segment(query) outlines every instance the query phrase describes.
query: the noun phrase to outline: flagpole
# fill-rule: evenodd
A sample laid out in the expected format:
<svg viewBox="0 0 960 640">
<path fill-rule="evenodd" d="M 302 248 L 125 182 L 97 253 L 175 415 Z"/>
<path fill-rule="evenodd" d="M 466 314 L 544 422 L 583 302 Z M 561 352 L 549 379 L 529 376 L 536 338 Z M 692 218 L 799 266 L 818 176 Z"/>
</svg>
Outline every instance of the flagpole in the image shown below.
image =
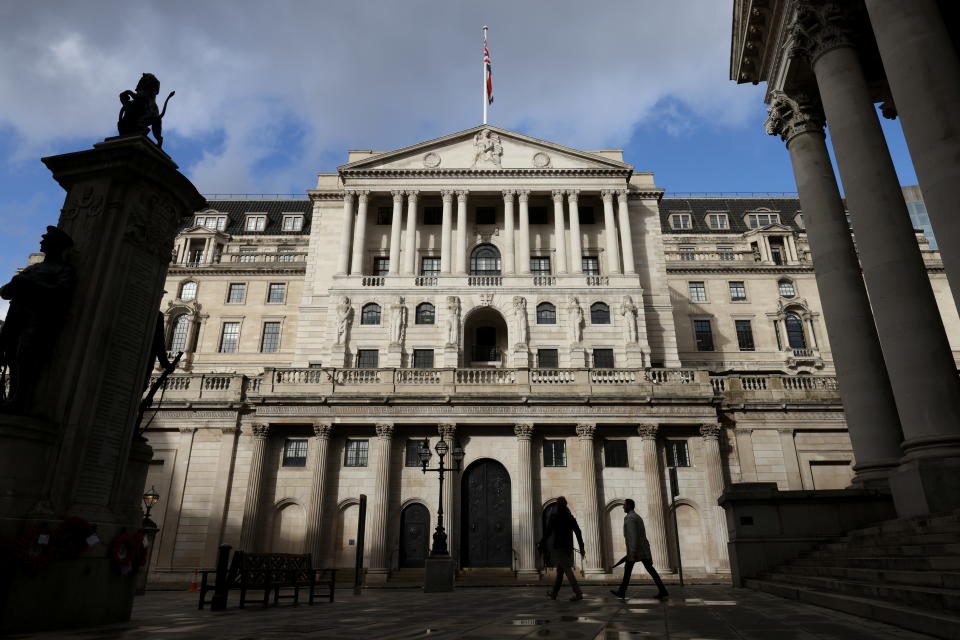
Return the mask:
<svg viewBox="0 0 960 640">
<path fill-rule="evenodd" d="M 487 67 L 486 60 L 482 59 L 482 71 L 483 107 L 483 123 L 485 126 L 488 122 L 488 108 L 487 85 Z M 487 33 L 488 28 L 485 24 L 483 27 L 483 35 L 484 47 L 486 47 Z"/>
</svg>

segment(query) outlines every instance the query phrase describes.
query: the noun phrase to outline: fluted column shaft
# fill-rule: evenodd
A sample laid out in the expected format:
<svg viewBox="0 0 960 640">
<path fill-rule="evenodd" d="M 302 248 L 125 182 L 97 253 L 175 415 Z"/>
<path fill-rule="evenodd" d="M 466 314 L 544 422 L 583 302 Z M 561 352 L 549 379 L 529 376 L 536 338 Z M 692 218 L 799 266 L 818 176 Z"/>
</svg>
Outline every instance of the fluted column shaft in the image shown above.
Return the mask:
<svg viewBox="0 0 960 640">
<path fill-rule="evenodd" d="M 391 222 L 391 232 L 389 252 L 389 275 L 395 275 L 399 274 L 400 270 L 401 235 L 403 216 L 403 205 L 404 191 L 392 191 L 393 201 L 393 206 Z"/>
<path fill-rule="evenodd" d="M 358 205 L 358 210 L 353 239 L 353 245 L 351 267 L 351 274 L 357 275 L 362 274 L 368 207 L 369 191 L 357 191 Z"/>
<path fill-rule="evenodd" d="M 416 260 L 416 240 L 418 191 L 407 191 L 408 203 L 406 222 L 406 230 L 402 273 L 405 275 L 414 275 L 417 273 Z"/>
<path fill-rule="evenodd" d="M 323 548 L 325 540 L 323 536 L 324 516 L 323 512 L 326 482 L 326 474 L 329 444 L 333 426 L 327 422 L 314 425 L 314 449 L 313 470 L 311 482 L 311 497 L 308 506 L 306 534 L 306 551 L 312 554 L 312 566 L 317 567 L 323 566 Z"/>
<path fill-rule="evenodd" d="M 611 190 L 604 190 L 601 192 L 604 210 L 605 242 L 605 248 L 607 256 L 607 265 L 608 273 L 616 275 L 621 273 L 619 258 L 618 237 L 616 224 L 613 207 L 613 200 L 614 192 Z"/>
<path fill-rule="evenodd" d="M 713 557 L 711 560 L 714 570 L 724 571 L 729 569 L 729 562 L 727 548 L 728 537 L 725 510 L 716 503 L 725 489 L 719 438 L 722 430 L 718 424 L 705 424 L 700 426 L 700 432 L 702 437 L 705 463 L 706 487 L 706 494 L 711 535 Z"/>
<path fill-rule="evenodd" d="M 579 219 L 578 198 L 579 191 L 575 190 L 567 191 L 568 200 L 570 233 L 569 243 L 570 249 L 569 253 L 570 273 L 575 274 L 582 274 L 582 257 L 581 236 Z"/>
<path fill-rule="evenodd" d="M 458 275 L 465 275 L 467 270 L 467 207 L 468 191 L 462 190 L 457 192 L 457 228 L 456 232 L 457 242 L 454 266 L 454 272 Z"/>
<path fill-rule="evenodd" d="M 248 552 L 258 552 L 258 535 L 261 522 L 259 516 L 264 463 L 268 444 L 269 425 L 261 424 L 256 424 L 252 426 L 253 448 L 248 476 L 241 535 L 240 550 Z"/>
<path fill-rule="evenodd" d="M 524 423 L 515 425 L 514 431 L 517 438 L 517 487 L 519 524 L 518 529 L 518 539 L 514 542 L 518 556 L 518 574 L 527 576 L 539 574 L 536 568 L 533 490 L 532 475 L 532 458 L 531 445 L 533 430 L 533 424 Z"/>
<path fill-rule="evenodd" d="M 625 189 L 616 191 L 618 202 L 618 213 L 624 273 L 630 275 L 636 274 L 636 267 L 634 258 L 632 233 L 629 215 L 628 202 L 628 191 Z"/>
<path fill-rule="evenodd" d="M 460 474 L 452 470 L 445 472 L 443 503 L 445 534 L 447 534 L 447 546 L 452 557 L 458 558 L 457 536 L 455 536 L 456 523 L 455 512 L 455 499 L 459 494 L 459 480 Z M 452 469 L 456 464 L 452 455 L 456 433 L 456 424 L 438 424 L 438 433 L 447 445 L 450 453 L 444 462 Z"/>
<path fill-rule="evenodd" d="M 343 224 L 341 230 L 341 243 L 339 248 L 339 252 L 336 275 L 347 275 L 351 254 L 351 241 L 353 232 L 354 214 L 354 193 L 351 191 L 345 191 L 343 195 Z"/>
<path fill-rule="evenodd" d="M 442 214 L 441 241 L 441 274 L 450 274 L 451 270 L 452 232 L 452 213 L 454 192 L 450 190 L 445 190 L 441 192 L 443 205 Z"/>
<path fill-rule="evenodd" d="M 568 273 L 566 253 L 566 241 L 564 211 L 563 200 L 564 192 L 560 190 L 554 190 L 552 193 L 554 213 L 554 246 L 555 250 L 554 271 L 555 274 L 564 274 Z"/>
<path fill-rule="evenodd" d="M 518 191 L 519 211 L 519 238 L 516 253 L 516 259 L 518 263 L 516 268 L 516 272 L 523 275 L 530 275 L 530 242 L 529 219 L 529 191 Z"/>
<path fill-rule="evenodd" d="M 374 491 L 370 506 L 371 517 L 370 536 L 370 573 L 385 574 L 389 572 L 388 562 L 389 558 L 388 533 L 389 525 L 390 469 L 390 458 L 392 439 L 394 428 L 393 424 L 376 424 L 376 431 L 377 437 L 375 441 L 376 446 L 372 463 L 375 476 Z"/>
<path fill-rule="evenodd" d="M 576 428 L 581 447 L 582 480 L 584 492 L 584 511 L 582 519 L 582 531 L 584 535 L 585 554 L 583 558 L 583 565 L 584 573 L 603 573 L 604 569 L 602 565 L 601 554 L 599 517 L 598 506 L 598 492 L 596 472 L 594 437 L 596 426 L 592 424 L 580 424 Z"/>
<path fill-rule="evenodd" d="M 668 553 L 664 499 L 657 446 L 657 440 L 658 425 L 652 424 L 643 424 L 638 427 L 641 440 L 642 471 L 647 494 L 645 498 L 647 516 L 644 523 L 648 539 L 650 543 L 654 565 L 665 569 L 670 566 Z"/>
<path fill-rule="evenodd" d="M 510 190 L 505 190 L 502 192 L 504 205 L 504 231 L 502 243 L 502 273 L 505 275 L 511 275 L 515 273 L 515 255 L 514 250 L 515 240 L 514 233 L 515 229 L 514 224 L 514 191 Z"/>
</svg>

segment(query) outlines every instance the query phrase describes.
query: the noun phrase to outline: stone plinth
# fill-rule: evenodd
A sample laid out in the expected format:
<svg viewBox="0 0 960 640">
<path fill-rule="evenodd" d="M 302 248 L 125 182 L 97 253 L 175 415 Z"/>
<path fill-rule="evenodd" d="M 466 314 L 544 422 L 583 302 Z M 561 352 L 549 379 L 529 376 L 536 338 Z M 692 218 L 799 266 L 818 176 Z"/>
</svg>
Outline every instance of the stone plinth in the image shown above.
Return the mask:
<svg viewBox="0 0 960 640">
<path fill-rule="evenodd" d="M 423 589 L 425 593 L 442 592 L 449 592 L 454 590 L 454 565 L 452 557 L 448 555 L 443 556 L 439 555 L 428 557 L 425 561 L 424 585 Z"/>
</svg>

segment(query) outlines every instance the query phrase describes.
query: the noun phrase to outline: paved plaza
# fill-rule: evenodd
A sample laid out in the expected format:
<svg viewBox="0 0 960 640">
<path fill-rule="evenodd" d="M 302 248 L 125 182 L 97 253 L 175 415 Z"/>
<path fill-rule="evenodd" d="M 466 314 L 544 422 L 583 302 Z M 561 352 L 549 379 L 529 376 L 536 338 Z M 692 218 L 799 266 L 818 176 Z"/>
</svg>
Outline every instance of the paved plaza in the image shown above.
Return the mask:
<svg viewBox="0 0 960 640">
<path fill-rule="evenodd" d="M 643 597 L 618 600 L 604 587 L 586 587 L 584 601 L 568 603 L 569 590 L 563 589 L 557 602 L 546 598 L 546 588 L 492 587 L 460 588 L 450 594 L 425 594 L 417 589 L 368 589 L 355 598 L 348 589 L 337 593 L 337 602 L 294 606 L 236 608 L 236 594 L 231 594 L 230 608 L 224 612 L 198 611 L 196 594 L 181 592 L 152 592 L 138 599 L 131 622 L 84 629 L 79 631 L 10 636 L 14 638 L 54 638 L 96 640 L 127 638 L 193 638 L 251 640 L 378 638 L 538 638 L 624 640 L 628 639 L 741 640 L 922 640 L 930 637 L 842 613 L 755 592 L 723 586 L 698 585 L 681 588 L 672 585 L 672 598 L 663 604 Z M 653 592 L 652 586 L 636 586 L 633 592 L 641 597 Z"/>
</svg>

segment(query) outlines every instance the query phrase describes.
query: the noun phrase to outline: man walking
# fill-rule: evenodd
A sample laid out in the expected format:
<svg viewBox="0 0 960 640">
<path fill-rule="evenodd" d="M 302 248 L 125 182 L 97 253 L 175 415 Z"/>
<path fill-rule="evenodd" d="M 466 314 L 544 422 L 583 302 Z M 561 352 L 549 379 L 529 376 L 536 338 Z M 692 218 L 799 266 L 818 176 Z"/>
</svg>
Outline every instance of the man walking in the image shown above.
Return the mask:
<svg viewBox="0 0 960 640">
<path fill-rule="evenodd" d="M 658 591 L 653 597 L 657 599 L 662 599 L 668 597 L 668 593 L 658 573 L 652 563 L 652 556 L 649 542 L 646 537 L 644 524 L 642 519 L 635 511 L 635 502 L 631 499 L 625 499 L 623 507 L 625 513 L 624 524 L 624 535 L 627 552 L 623 578 L 619 590 L 611 590 L 611 593 L 620 598 L 625 598 L 634 565 L 637 561 L 641 562 L 656 584 Z"/>
<path fill-rule="evenodd" d="M 555 600 L 562 583 L 565 574 L 574 594 L 569 601 L 576 601 L 584 599 L 582 593 L 573 571 L 574 558 L 573 535 L 575 534 L 578 542 L 580 555 L 584 555 L 584 546 L 581 531 L 576 520 L 568 508 L 566 498 L 561 496 L 557 499 L 555 511 L 549 520 L 538 547 L 543 549 L 552 534 L 551 556 L 555 562 L 556 572 L 556 578 L 552 590 L 548 591 L 548 597 Z"/>
</svg>

